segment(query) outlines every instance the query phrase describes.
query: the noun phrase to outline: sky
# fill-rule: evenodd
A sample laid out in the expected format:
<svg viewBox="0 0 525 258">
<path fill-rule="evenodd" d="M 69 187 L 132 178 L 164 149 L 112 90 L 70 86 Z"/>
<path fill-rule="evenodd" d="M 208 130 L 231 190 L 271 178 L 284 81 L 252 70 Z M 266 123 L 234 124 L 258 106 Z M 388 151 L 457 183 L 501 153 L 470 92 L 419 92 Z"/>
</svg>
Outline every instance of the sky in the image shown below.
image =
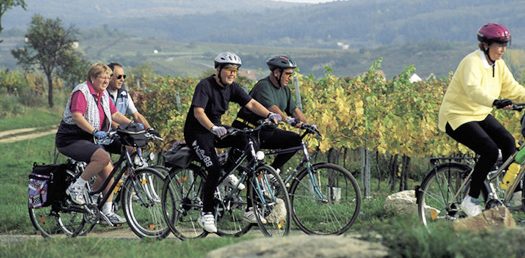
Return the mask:
<svg viewBox="0 0 525 258">
<path fill-rule="evenodd" d="M 335 1 L 336 0 L 273 0 L 276 1 L 287 2 L 304 3 L 323 3 Z"/>
</svg>

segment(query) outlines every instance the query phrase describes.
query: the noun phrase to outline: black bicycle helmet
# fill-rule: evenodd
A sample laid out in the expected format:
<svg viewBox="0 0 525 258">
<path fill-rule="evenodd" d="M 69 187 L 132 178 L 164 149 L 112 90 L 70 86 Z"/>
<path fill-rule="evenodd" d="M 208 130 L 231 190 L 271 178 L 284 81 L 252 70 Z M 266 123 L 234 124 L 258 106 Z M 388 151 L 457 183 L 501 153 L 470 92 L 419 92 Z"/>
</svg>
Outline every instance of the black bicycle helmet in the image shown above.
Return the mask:
<svg viewBox="0 0 525 258">
<path fill-rule="evenodd" d="M 267 60 L 267 62 L 266 62 L 270 70 L 272 71 L 279 68 L 280 69 L 286 69 L 291 68 L 295 69 L 297 66 L 295 62 L 287 56 L 276 56 Z"/>
</svg>

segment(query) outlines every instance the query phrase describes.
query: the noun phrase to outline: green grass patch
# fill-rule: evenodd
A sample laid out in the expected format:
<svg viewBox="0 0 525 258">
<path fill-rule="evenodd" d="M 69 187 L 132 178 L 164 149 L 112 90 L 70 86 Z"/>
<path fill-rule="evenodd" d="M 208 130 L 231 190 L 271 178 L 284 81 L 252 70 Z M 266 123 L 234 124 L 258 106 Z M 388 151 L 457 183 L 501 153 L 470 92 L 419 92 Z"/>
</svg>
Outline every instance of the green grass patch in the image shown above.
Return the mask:
<svg viewBox="0 0 525 258">
<path fill-rule="evenodd" d="M 6 245 L 0 246 L 0 256 L 5 257 L 109 257 L 113 258 L 120 257 L 177 257 L 181 258 L 190 257 L 204 257 L 209 251 L 241 241 L 250 239 L 250 237 L 234 238 L 222 237 L 209 237 L 209 238 L 193 241 L 186 241 L 182 242 L 173 238 L 162 241 L 146 240 L 113 239 L 91 238 L 63 239 L 54 239 L 44 240 L 38 239 L 20 242 L 12 242 Z"/>
<path fill-rule="evenodd" d="M 22 113 L 15 116 L 6 118 L 0 119 L 0 131 L 23 128 L 42 127 L 58 126 L 60 122 L 62 115 L 62 108 L 60 109 L 55 108 L 51 109 L 47 108 L 25 108 Z"/>
</svg>

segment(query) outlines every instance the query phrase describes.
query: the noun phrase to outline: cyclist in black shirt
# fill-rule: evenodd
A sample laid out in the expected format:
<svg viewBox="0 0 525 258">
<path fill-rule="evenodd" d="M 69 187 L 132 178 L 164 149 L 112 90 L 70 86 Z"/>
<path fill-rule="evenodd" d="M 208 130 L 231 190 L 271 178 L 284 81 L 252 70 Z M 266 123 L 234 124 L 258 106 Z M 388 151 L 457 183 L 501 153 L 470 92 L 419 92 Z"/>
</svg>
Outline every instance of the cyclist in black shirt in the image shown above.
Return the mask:
<svg viewBox="0 0 525 258">
<path fill-rule="evenodd" d="M 184 127 L 184 134 L 185 140 L 193 149 L 201 162 L 207 170 L 208 174 L 204 187 L 202 196 L 203 208 L 199 223 L 205 231 L 212 233 L 217 232 L 213 211 L 213 196 L 222 170 L 214 147 L 235 147 L 245 149 L 248 140 L 242 136 L 231 136 L 221 139 L 227 132 L 227 127 L 221 124 L 221 116 L 227 111 L 229 102 L 234 102 L 263 117 L 267 117 L 277 122 L 281 120 L 280 115 L 271 112 L 247 94 L 235 81 L 238 70 L 241 65 L 241 60 L 236 54 L 229 52 L 219 53 L 214 62 L 216 73 L 200 81 L 196 87 Z M 229 178 L 230 183 L 234 185 L 238 183 L 230 181 L 238 180 L 234 176 Z"/>
</svg>

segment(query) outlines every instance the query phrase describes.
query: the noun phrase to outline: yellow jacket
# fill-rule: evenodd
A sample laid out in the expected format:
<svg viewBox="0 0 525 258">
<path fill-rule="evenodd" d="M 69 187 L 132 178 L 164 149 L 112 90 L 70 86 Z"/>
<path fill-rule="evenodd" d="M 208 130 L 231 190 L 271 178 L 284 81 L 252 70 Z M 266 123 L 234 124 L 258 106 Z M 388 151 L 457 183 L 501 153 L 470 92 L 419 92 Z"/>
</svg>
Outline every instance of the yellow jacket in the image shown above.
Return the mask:
<svg viewBox="0 0 525 258">
<path fill-rule="evenodd" d="M 455 72 L 444 96 L 439 112 L 439 121 L 438 126 L 441 131 L 445 131 L 447 121 L 453 130 L 465 123 L 473 121 L 482 121 L 491 113 L 493 101 L 501 97 L 510 99 L 514 102 L 525 102 L 525 88 L 516 81 L 502 58 L 495 62 L 494 68 L 489 64 L 483 52 L 478 49 L 463 58 Z"/>
</svg>

